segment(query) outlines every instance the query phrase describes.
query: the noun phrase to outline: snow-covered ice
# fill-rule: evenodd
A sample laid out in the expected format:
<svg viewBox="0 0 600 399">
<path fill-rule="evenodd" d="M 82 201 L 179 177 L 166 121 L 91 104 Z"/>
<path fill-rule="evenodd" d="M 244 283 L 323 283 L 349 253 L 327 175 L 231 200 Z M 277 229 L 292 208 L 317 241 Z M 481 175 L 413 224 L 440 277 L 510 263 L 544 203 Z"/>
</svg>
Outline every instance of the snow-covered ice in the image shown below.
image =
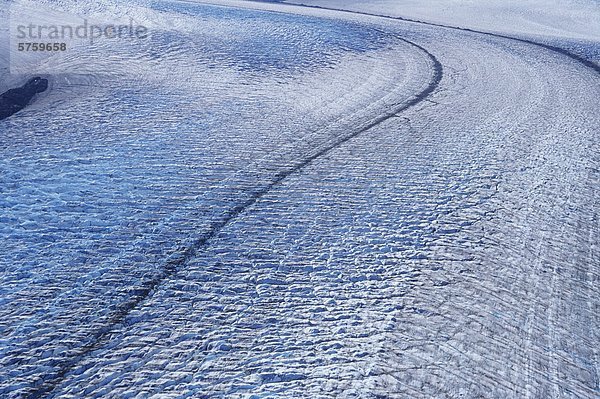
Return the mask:
<svg viewBox="0 0 600 399">
<path fill-rule="evenodd" d="M 546 35 L 561 38 L 600 40 L 600 25 L 599 21 L 600 3 L 596 0 L 482 0 L 478 1 L 466 0 L 350 0 L 285 0 L 287 3 L 313 5 L 410 18 L 431 22 L 512 34 L 519 33 L 529 35 Z"/>
<path fill-rule="evenodd" d="M 600 396 L 598 343 L 600 339 L 599 173 L 600 75 L 591 66 L 551 49 L 501 37 L 365 15 L 276 4 L 218 0 L 219 6 L 176 1 L 95 2 L 43 1 L 65 13 L 131 16 L 153 29 L 149 41 L 97 48 L 107 56 L 90 70 L 51 75 L 52 90 L 22 112 L 0 123 L 0 397 L 13 398 L 478 398 L 594 398 Z M 533 31 L 531 22 L 506 32 L 558 45 L 563 40 L 596 40 L 592 29 L 585 38 L 578 27 Z M 52 63 L 93 63 L 97 56 L 82 51 Z M 9 87 L 25 77 L 6 74 L 1 87 Z M 383 14 L 386 7 L 359 10 Z M 493 32 L 493 25 L 472 26 Z"/>
</svg>

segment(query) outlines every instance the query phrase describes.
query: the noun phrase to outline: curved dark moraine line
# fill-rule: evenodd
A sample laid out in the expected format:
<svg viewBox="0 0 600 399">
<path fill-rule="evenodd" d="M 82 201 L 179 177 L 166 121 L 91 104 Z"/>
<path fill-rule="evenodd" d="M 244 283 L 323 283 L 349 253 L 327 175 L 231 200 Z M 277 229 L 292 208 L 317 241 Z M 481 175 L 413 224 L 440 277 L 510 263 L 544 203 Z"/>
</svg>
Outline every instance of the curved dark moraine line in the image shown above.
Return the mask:
<svg viewBox="0 0 600 399">
<path fill-rule="evenodd" d="M 17 88 L 11 89 L 1 94 L 0 95 L 0 120 L 5 119 L 25 108 L 36 94 L 46 91 L 48 87 L 48 80 L 40 77 L 34 77 L 22 86 Z"/>
<path fill-rule="evenodd" d="M 377 117 L 365 126 L 338 139 L 307 158 L 299 160 L 297 164 L 276 174 L 271 182 L 257 191 L 247 200 L 230 209 L 220 220 L 213 223 L 208 232 L 200 236 L 189 246 L 166 262 L 161 271 L 153 278 L 136 290 L 136 294 L 118 308 L 107 321 L 105 325 L 91 336 L 88 343 L 79 348 L 78 353 L 69 359 L 63 361 L 58 365 L 59 371 L 33 383 L 33 391 L 25 397 L 29 399 L 37 399 L 52 393 L 69 372 L 73 370 L 86 356 L 110 340 L 110 333 L 115 327 L 123 322 L 126 317 L 144 301 L 150 297 L 158 286 L 169 279 L 204 247 L 226 226 L 242 213 L 289 176 L 301 170 L 317 159 L 362 133 L 396 116 L 401 112 L 420 103 L 432 94 L 438 86 L 443 76 L 443 67 L 436 57 L 423 47 L 394 34 L 395 38 L 417 48 L 426 54 L 432 64 L 433 74 L 428 86 L 406 103 L 396 105 L 384 114 Z"/>
</svg>

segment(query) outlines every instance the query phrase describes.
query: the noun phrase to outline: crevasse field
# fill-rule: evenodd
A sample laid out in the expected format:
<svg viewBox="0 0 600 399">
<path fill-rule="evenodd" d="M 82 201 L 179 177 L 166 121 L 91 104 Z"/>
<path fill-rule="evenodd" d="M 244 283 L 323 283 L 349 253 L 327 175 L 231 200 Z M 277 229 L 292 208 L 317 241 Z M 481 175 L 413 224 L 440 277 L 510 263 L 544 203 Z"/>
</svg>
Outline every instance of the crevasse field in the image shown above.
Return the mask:
<svg viewBox="0 0 600 399">
<path fill-rule="evenodd" d="M 147 40 L 98 43 L 92 51 L 83 45 L 54 58 L 49 90 L 37 96 L 26 109 L 0 122 L 0 398 L 224 398 L 497 399 L 600 398 L 600 3 L 596 0 L 507 1 L 411 0 L 298 0 L 299 6 L 283 2 L 140 0 L 40 0 L 19 3 L 20 9 L 43 18 L 42 6 L 69 15 L 107 19 L 130 18 L 150 28 Z M 31 76 L 9 72 L 8 21 L 16 1 L 0 3 L 0 93 L 21 84 Z"/>
</svg>

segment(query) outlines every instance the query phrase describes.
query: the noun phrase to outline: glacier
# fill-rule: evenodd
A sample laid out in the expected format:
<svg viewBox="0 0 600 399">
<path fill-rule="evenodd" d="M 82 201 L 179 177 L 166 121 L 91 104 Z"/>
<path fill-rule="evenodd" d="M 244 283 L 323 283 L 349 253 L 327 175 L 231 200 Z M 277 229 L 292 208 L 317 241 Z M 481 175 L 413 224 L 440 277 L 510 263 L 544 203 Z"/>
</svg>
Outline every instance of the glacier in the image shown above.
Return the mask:
<svg viewBox="0 0 600 399">
<path fill-rule="evenodd" d="M 541 3 L 428 1 L 302 1 L 305 5 L 227 0 L 95 2 L 41 0 L 36 4 L 69 14 L 111 18 L 131 17 L 151 30 L 148 41 L 101 44 L 91 51 L 83 46 L 49 60 L 51 88 L 23 111 L 0 123 L 0 241 L 0 398 L 597 398 L 600 394 L 599 229 L 599 121 L 598 2 L 579 0 L 544 8 Z M 8 48 L 2 48 L 0 90 L 16 86 L 27 77 L 9 72 Z M 33 3 L 20 2 L 21 11 L 43 16 Z M 5 21 L 17 1 L 1 5 L 0 15 Z"/>
</svg>

